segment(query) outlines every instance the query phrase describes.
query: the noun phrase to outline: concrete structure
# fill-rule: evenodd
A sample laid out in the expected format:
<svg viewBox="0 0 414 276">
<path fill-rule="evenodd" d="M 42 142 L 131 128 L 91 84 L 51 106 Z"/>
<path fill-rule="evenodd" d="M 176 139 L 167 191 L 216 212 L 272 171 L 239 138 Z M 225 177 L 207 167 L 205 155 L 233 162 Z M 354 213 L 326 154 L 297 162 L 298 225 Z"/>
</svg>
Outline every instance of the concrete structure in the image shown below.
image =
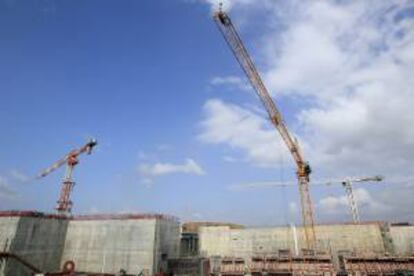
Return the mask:
<svg viewBox="0 0 414 276">
<path fill-rule="evenodd" d="M 158 215 L 114 215 L 110 216 L 89 216 L 77 217 L 70 221 L 67 233 L 62 260 L 62 264 L 66 261 L 71 260 L 75 262 L 77 271 L 99 272 L 106 273 L 117 273 L 122 269 L 128 272 L 138 274 L 140 271 L 147 275 L 151 275 L 161 270 L 166 270 L 165 264 L 168 258 L 174 258 L 178 257 L 179 247 L 179 223 L 175 218 Z"/>
<path fill-rule="evenodd" d="M 217 226 L 215 227 L 201 227 L 199 233 L 199 251 L 202 256 L 223 256 L 249 258 L 256 256 L 267 256 L 277 253 L 279 250 L 288 249 L 292 252 L 298 254 L 301 248 L 305 248 L 303 229 L 299 227 L 295 229 L 288 227 L 262 228 L 232 229 L 226 226 Z M 315 227 L 317 235 L 317 249 L 335 254 L 340 251 L 351 251 L 360 255 L 382 255 L 390 251 L 387 244 L 384 241 L 384 225 L 380 223 L 367 223 L 359 225 L 350 224 L 326 225 L 319 225 Z"/>
<path fill-rule="evenodd" d="M 131 274 L 153 275 L 158 272 L 167 270 L 168 259 L 174 268 L 184 274 L 190 271 L 207 271 L 207 261 L 212 267 L 216 267 L 214 259 L 219 263 L 219 268 L 223 268 L 223 261 L 230 260 L 233 267 L 239 262 L 248 265 L 280 265 L 279 259 L 288 258 L 290 263 L 295 264 L 290 253 L 299 253 L 304 246 L 303 231 L 300 227 L 246 228 L 231 225 L 206 223 L 192 224 L 186 228 L 188 232 L 180 233 L 180 224 L 176 218 L 162 215 L 135 214 L 79 216 L 69 217 L 61 215 L 51 215 L 34 212 L 0 212 L 0 251 L 14 253 L 39 269 L 46 272 L 59 271 L 63 263 L 70 260 L 75 262 L 77 271 L 97 273 L 117 273 L 122 269 Z M 345 251 L 349 253 L 348 257 L 376 258 L 388 254 L 405 256 L 414 254 L 414 226 L 406 225 L 392 225 L 376 222 L 357 225 L 352 224 L 320 225 L 316 226 L 318 250 L 325 251 L 335 256 L 341 254 Z M 29 270 L 16 261 L 0 255 L 0 275 L 29 275 Z M 188 256 L 179 260 L 180 234 L 181 238 L 182 256 Z M 285 258 L 281 253 L 289 252 Z M 332 261 L 338 266 L 337 258 Z M 320 254 L 314 258 L 320 258 Z"/>
<path fill-rule="evenodd" d="M 176 218 L 162 215 L 133 214 L 117 215 L 102 215 L 69 217 L 31 212 L 0 212 L 0 251 L 14 253 L 43 271 L 59 271 L 64 262 L 70 260 L 75 262 L 77 271 L 93 272 L 118 273 L 122 268 L 129 273 L 152 275 L 161 270 L 166 271 L 167 258 L 177 258 L 179 254 L 180 225 Z M 29 275 L 27 269 L 12 260 L 4 260 L 0 261 L 0 275 Z"/>
<path fill-rule="evenodd" d="M 60 261 L 63 250 L 68 220 L 59 216 L 51 215 L 46 215 L 34 212 L 0 212 L 0 251 L 4 251 L 14 253 L 35 266 L 41 270 L 56 271 L 60 270 Z M 0 275 L 29 275 L 27 270 L 22 266 L 11 260 L 6 262 L 0 260 Z"/>
<path fill-rule="evenodd" d="M 181 238 L 180 253 L 181 257 L 191 257 L 198 256 L 199 251 L 198 246 L 199 243 L 198 238 L 198 232 L 201 227 L 223 226 L 227 226 L 231 229 L 242 229 L 246 228 L 242 225 L 230 223 L 222 222 L 200 221 L 196 222 L 187 222 L 181 225 Z"/>
<path fill-rule="evenodd" d="M 409 255 L 414 256 L 414 226 L 410 225 L 395 225 L 390 227 L 390 234 L 394 250 L 393 253 L 399 255 Z"/>
<path fill-rule="evenodd" d="M 304 232 L 302 228 L 285 227 L 232 229 L 227 226 L 218 226 L 200 227 L 198 234 L 200 255 L 211 260 L 218 259 L 218 264 L 210 264 L 213 270 L 217 270 L 223 275 L 236 275 L 247 271 L 259 273 L 262 269 L 279 274 L 285 269 L 289 268 L 292 273 L 296 271 L 299 275 L 306 275 L 312 271 L 320 273 L 311 275 L 335 275 L 335 271 L 341 271 L 341 256 L 345 256 L 355 263 L 351 270 L 363 271 L 374 264 L 376 268 L 380 267 L 385 270 L 389 270 L 414 267 L 414 258 L 406 258 L 410 255 L 414 255 L 414 226 L 391 226 L 385 223 L 375 222 L 360 224 L 319 225 L 315 227 L 317 238 L 317 247 L 315 252 L 304 251 L 300 250 L 305 247 Z M 398 255 L 403 258 L 383 258 L 388 255 Z M 370 268 L 371 273 L 375 268 Z M 319 266 L 327 270 L 319 269 Z"/>
<path fill-rule="evenodd" d="M 210 266 L 210 260 L 205 258 L 193 257 L 184 257 L 177 259 L 168 259 L 168 269 L 167 271 L 168 275 L 183 276 L 209 276 L 211 271 Z"/>
<path fill-rule="evenodd" d="M 181 235 L 180 250 L 180 255 L 181 257 L 185 257 L 198 256 L 198 251 L 199 253 L 198 246 L 198 234 L 196 233 L 184 233 L 184 231 Z"/>
<path fill-rule="evenodd" d="M 204 221 L 198 221 L 196 222 L 189 222 L 183 223 L 181 228 L 183 233 L 198 233 L 200 227 L 220 226 L 227 226 L 231 229 L 243 229 L 246 227 L 243 225 L 225 222 Z"/>
</svg>

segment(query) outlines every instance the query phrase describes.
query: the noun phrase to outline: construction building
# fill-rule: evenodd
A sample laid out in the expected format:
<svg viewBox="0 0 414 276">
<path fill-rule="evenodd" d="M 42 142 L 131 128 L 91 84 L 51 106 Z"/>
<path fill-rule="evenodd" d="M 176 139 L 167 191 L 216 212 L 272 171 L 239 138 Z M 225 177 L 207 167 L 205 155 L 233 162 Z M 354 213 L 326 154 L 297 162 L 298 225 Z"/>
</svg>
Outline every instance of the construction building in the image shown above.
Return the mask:
<svg viewBox="0 0 414 276">
<path fill-rule="evenodd" d="M 302 227 L 288 226 L 284 227 L 248 228 L 236 224 L 203 222 L 183 224 L 181 231 L 178 218 L 156 214 L 135 214 L 67 216 L 59 214 L 47 214 L 30 211 L 2 211 L 0 217 L 0 275 L 27 275 L 32 271 L 47 272 L 60 272 L 65 263 L 74 262 L 76 272 L 95 273 L 114 275 L 122 270 L 131 275 L 153 275 L 160 272 L 167 272 L 176 275 L 208 275 L 212 274 L 231 275 L 249 272 L 249 273 L 289 271 L 293 274 L 313 270 L 333 275 L 336 271 L 387 268 L 392 270 L 414 268 L 414 226 L 407 224 L 398 224 L 394 225 L 382 222 L 373 222 L 358 224 L 335 224 L 317 225 L 315 229 L 318 237 L 316 250 L 312 251 L 307 250 Z"/>
<path fill-rule="evenodd" d="M 206 256 L 227 256 L 249 258 L 256 256 L 265 256 L 273 254 L 281 250 L 289 250 L 295 255 L 300 255 L 301 249 L 306 248 L 303 231 L 303 227 L 279 227 L 236 229 L 231 229 L 226 226 L 218 226 L 216 227 L 201 227 L 199 233 L 199 250 L 201 255 Z M 318 238 L 317 243 L 316 250 L 330 253 L 335 255 L 339 252 L 347 251 L 355 253 L 359 255 L 380 255 L 393 252 L 394 250 L 390 241 L 390 234 L 389 229 L 384 223 L 367 223 L 359 225 L 347 224 L 319 225 L 315 227 Z"/>
<path fill-rule="evenodd" d="M 230 228 L 228 229 L 242 229 L 246 228 L 242 225 L 230 223 L 220 222 L 190 222 L 182 224 L 182 228 L 181 238 L 180 253 L 181 257 L 199 256 L 199 240 L 198 235 L 199 231 L 202 227 L 225 226 Z"/>
<path fill-rule="evenodd" d="M 40 270 L 51 271 L 59 271 L 60 267 L 60 262 L 63 251 L 68 224 L 69 220 L 57 215 L 50 215 L 34 212 L 24 212 L 5 211 L 0 213 L 0 247 L 2 252 L 14 254 Z M 0 275 L 27 275 L 30 271 L 28 267 L 20 265 L 15 259 L 4 258 L 0 260 Z"/>
<path fill-rule="evenodd" d="M 198 255 L 210 260 L 210 270 L 222 275 L 241 275 L 247 272 L 252 274 L 265 272 L 277 275 L 287 273 L 305 275 L 336 275 L 337 272 L 346 271 L 350 273 L 374 273 L 387 272 L 391 275 L 397 271 L 414 271 L 414 226 L 406 224 L 398 224 L 394 225 L 382 222 L 368 222 L 359 224 L 330 224 L 314 226 L 318 239 L 314 250 L 307 250 L 303 227 L 296 227 L 292 226 L 282 227 L 250 228 L 234 228 L 225 225 L 217 226 L 200 226 L 196 235 L 198 242 Z"/>
<path fill-rule="evenodd" d="M 169 216 L 154 214 L 91 215 L 87 216 L 73 216 L 51 215 L 28 211 L 9 211 L 0 213 L 0 247 L 2 251 L 15 255 L 42 271 L 58 272 L 66 261 L 73 261 L 76 266 L 76 271 L 99 273 L 117 273 L 121 270 L 134 274 L 152 275 L 166 268 L 167 260 L 171 258 L 177 258 L 179 253 L 180 224 L 177 219 Z M 0 258 L 0 275 L 29 275 L 30 269 L 22 265 L 12 258 Z"/>
</svg>

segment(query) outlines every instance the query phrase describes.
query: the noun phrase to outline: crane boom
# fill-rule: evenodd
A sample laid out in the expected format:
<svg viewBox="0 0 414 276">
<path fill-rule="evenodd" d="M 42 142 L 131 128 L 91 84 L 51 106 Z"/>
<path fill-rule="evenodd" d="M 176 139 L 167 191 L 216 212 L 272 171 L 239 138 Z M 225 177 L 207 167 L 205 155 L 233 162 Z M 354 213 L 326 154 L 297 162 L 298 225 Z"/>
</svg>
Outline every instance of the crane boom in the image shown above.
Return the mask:
<svg viewBox="0 0 414 276">
<path fill-rule="evenodd" d="M 237 60 L 250 82 L 260 99 L 266 110 L 273 125 L 275 126 L 289 150 L 297 166 L 297 174 L 299 182 L 299 188 L 301 200 L 302 214 L 302 219 L 307 247 L 312 250 L 315 246 L 316 238 L 314 227 L 314 223 L 313 208 L 309 191 L 309 175 L 311 171 L 310 167 L 303 157 L 298 144 L 296 140 L 291 136 L 280 112 L 273 101 L 256 68 L 228 15 L 221 9 L 214 14 L 214 19 L 218 27 Z"/>
<path fill-rule="evenodd" d="M 53 164 L 49 167 L 45 169 L 40 173 L 37 176 L 37 178 L 41 178 L 46 176 L 60 167 L 65 164 L 70 160 L 74 161 L 75 158 L 76 160 L 78 156 L 86 151 L 89 155 L 90 154 L 93 147 L 97 144 L 96 140 L 92 139 L 82 147 L 74 150 L 69 153 L 63 158 L 59 160 Z"/>
<path fill-rule="evenodd" d="M 46 176 L 57 169 L 63 165 L 67 162 L 67 155 L 66 157 L 56 162 L 52 165 L 49 167 L 45 169 L 40 173 L 38 174 L 37 178 L 41 178 Z"/>
</svg>

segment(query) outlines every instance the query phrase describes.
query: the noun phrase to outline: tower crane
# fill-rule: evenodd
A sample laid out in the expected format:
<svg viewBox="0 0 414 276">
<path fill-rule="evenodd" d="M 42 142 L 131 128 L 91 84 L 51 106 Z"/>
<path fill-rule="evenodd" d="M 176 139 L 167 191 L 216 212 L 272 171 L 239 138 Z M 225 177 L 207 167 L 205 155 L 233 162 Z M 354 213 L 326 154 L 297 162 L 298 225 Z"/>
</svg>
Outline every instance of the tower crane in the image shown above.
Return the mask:
<svg viewBox="0 0 414 276">
<path fill-rule="evenodd" d="M 309 190 L 309 176 L 311 172 L 311 168 L 304 158 L 297 141 L 289 132 L 281 114 L 272 99 L 247 51 L 228 14 L 223 11 L 221 7 L 214 14 L 213 18 L 219 29 L 240 65 L 260 99 L 266 110 L 272 123 L 278 131 L 289 150 L 297 166 L 297 173 L 301 203 L 302 220 L 307 248 L 314 249 L 316 240 L 314 225 L 314 216 L 313 207 Z"/>
<path fill-rule="evenodd" d="M 323 181 L 314 181 L 310 184 L 313 186 L 320 185 L 342 185 L 345 191 L 347 197 L 350 210 L 354 224 L 360 224 L 360 214 L 358 206 L 353 190 L 353 183 L 372 182 L 379 182 L 385 179 L 381 176 L 377 175 L 378 176 L 364 177 L 357 177 L 347 178 L 339 180 Z M 287 182 L 281 183 L 283 182 L 256 182 L 254 183 L 249 183 L 249 184 L 233 186 L 233 188 L 246 188 L 269 187 L 290 187 L 295 186 L 291 183 Z"/>
<path fill-rule="evenodd" d="M 39 179 L 44 177 L 48 175 L 52 172 L 59 168 L 66 163 L 66 168 L 65 175 L 63 179 L 59 199 L 55 208 L 59 214 L 70 214 L 72 207 L 73 203 L 70 199 L 71 192 L 75 183 L 72 179 L 72 175 L 74 167 L 79 163 L 78 156 L 84 153 L 91 154 L 93 148 L 97 145 L 97 141 L 94 139 L 90 139 L 85 145 L 78 149 L 75 149 L 71 151 L 62 158 L 49 167 L 39 173 L 37 177 Z"/>
<path fill-rule="evenodd" d="M 383 176 L 375 176 L 373 177 L 351 178 L 344 179 L 341 183 L 345 190 L 347 196 L 350 209 L 352 215 L 353 221 L 356 225 L 360 223 L 360 215 L 358 206 L 353 192 L 353 188 L 352 184 L 354 183 L 363 182 L 374 181 L 379 182 L 383 180 Z"/>
</svg>

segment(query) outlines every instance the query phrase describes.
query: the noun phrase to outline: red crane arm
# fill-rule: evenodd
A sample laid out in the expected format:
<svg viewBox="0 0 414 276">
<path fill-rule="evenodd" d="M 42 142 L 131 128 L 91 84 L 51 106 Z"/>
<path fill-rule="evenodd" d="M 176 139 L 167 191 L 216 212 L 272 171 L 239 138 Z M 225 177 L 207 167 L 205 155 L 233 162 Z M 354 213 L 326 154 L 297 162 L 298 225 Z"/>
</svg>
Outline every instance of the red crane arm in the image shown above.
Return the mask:
<svg viewBox="0 0 414 276">
<path fill-rule="evenodd" d="M 49 167 L 45 169 L 40 173 L 38 174 L 37 178 L 41 178 L 46 176 L 66 163 L 68 158 L 66 155 L 66 157 L 56 162 L 52 165 Z"/>
<path fill-rule="evenodd" d="M 52 165 L 41 172 L 37 177 L 37 178 L 41 178 L 46 176 L 66 163 L 67 163 L 73 166 L 77 164 L 78 163 L 77 158 L 80 154 L 85 153 L 90 154 L 93 147 L 97 145 L 97 141 L 93 139 L 92 138 L 89 142 L 79 149 L 76 149 L 67 154 L 65 157 L 56 162 Z"/>
</svg>

